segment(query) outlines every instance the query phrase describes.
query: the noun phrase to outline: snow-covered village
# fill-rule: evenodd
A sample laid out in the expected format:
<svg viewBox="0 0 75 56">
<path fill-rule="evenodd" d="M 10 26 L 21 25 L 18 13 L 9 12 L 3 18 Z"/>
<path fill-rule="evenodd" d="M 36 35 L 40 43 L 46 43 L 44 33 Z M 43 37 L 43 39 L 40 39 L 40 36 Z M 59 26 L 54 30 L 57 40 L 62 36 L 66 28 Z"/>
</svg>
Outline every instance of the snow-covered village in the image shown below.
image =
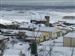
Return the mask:
<svg viewBox="0 0 75 56">
<path fill-rule="evenodd" d="M 65 9 L 64 6 L 61 10 L 59 5 L 59 8 L 58 6 L 49 8 L 50 7 L 39 9 L 41 6 L 37 8 L 38 7 L 34 6 L 35 8 L 29 6 L 24 8 L 24 5 L 22 8 L 21 6 L 19 7 L 12 5 L 7 5 L 4 4 L 0 5 L 0 56 L 75 56 L 75 7 L 73 8 L 70 7 L 70 9 L 68 8 Z M 2 1 L 2 3 L 5 3 L 3 2 L 6 0 Z M 8 3 L 10 4 L 11 2 L 9 1 Z"/>
</svg>

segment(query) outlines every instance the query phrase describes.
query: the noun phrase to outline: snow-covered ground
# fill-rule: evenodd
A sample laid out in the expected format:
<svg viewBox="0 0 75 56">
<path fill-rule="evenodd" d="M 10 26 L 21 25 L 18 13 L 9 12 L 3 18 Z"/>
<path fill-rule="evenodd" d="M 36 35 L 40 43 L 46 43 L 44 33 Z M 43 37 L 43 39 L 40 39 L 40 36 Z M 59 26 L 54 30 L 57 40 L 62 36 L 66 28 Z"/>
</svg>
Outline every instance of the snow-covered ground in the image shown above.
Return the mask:
<svg viewBox="0 0 75 56">
<path fill-rule="evenodd" d="M 8 42 L 6 44 L 7 47 L 6 48 L 4 51 L 4 55 L 2 56 L 20 56 L 20 54 L 25 54 L 26 56 L 30 56 L 30 51 L 28 51 L 29 45 L 28 43 L 22 42 L 18 40 L 14 37 L 16 39 L 13 39 L 10 37 L 8 38 L 10 38 Z M 13 45 L 12 41 L 14 40 L 15 42 Z"/>
<path fill-rule="evenodd" d="M 13 24 L 11 23 L 15 21 L 20 22 L 30 22 L 31 19 L 36 19 L 41 20 L 39 19 L 44 19 L 44 16 L 48 15 L 49 17 L 50 15 L 50 22 L 52 23 L 62 20 L 62 17 L 65 16 L 75 16 L 75 12 L 59 12 L 46 10 L 42 10 L 38 11 L 34 10 L 24 11 L 24 13 L 19 13 L 19 11 L 13 10 L 14 11 L 9 11 L 1 10 L 0 13 L 0 23 L 3 24 Z M 72 49 L 74 49 L 74 51 L 73 56 L 75 56 L 75 48 L 65 47 L 63 47 L 63 37 L 59 37 L 58 39 L 53 40 L 49 40 L 42 43 L 41 42 L 39 46 L 38 44 L 38 52 L 39 56 L 51 56 L 49 55 L 56 56 L 71 56 L 72 52 Z M 16 39 L 14 39 L 16 42 L 14 45 L 11 43 L 13 39 L 12 40 L 11 37 L 9 42 L 7 42 L 7 47 L 4 52 L 4 55 L 2 56 L 19 56 L 19 55 L 21 52 L 25 54 L 26 56 L 30 56 L 30 51 L 28 50 L 29 46 L 29 44 L 24 42 L 22 42 Z M 75 23 L 75 20 L 70 21 Z"/>
<path fill-rule="evenodd" d="M 40 19 L 44 19 L 44 16 L 46 16 L 47 15 L 50 16 L 50 22 L 53 23 L 62 20 L 62 18 L 63 16 L 75 16 L 75 12 L 56 12 L 56 11 L 49 11 L 49 10 L 45 10 L 45 11 L 44 10 L 39 10 L 38 12 L 37 10 L 27 10 L 27 11 L 24 11 L 24 13 L 19 13 L 19 11 L 13 10 L 13 11 L 5 11 L 5 10 L 2 10 L 0 11 L 0 23 L 4 23 L 5 24 L 8 23 L 9 24 L 10 22 L 13 22 L 13 21 L 18 21 L 18 22 L 30 22 L 30 19 L 38 19 L 39 21 Z M 74 19 L 73 21 L 75 21 Z M 6 20 L 4 21 L 4 20 Z M 9 21 L 11 21 L 9 22 Z M 72 22 L 72 21 L 71 21 Z M 9 22 L 9 23 L 8 23 Z"/>
<path fill-rule="evenodd" d="M 40 44 L 42 45 L 38 46 L 39 54 L 39 56 L 43 55 L 41 56 L 51 56 L 49 55 L 54 56 L 71 56 L 72 54 L 72 50 L 74 50 L 73 55 L 74 56 L 75 56 L 75 48 L 69 47 L 64 47 L 63 44 L 63 37 L 61 37 L 57 38 L 59 39 L 46 41 Z"/>
<path fill-rule="evenodd" d="M 38 45 L 38 50 L 37 48 L 38 52 L 38 56 L 51 56 L 49 55 L 54 56 L 71 56 L 72 54 L 72 50 L 74 50 L 73 55 L 74 56 L 75 56 L 75 48 L 69 47 L 64 47 L 63 44 L 63 36 L 59 37 L 59 38 L 54 40 L 50 40 L 40 43 L 40 45 Z M 28 43 L 26 42 L 20 41 L 14 37 L 14 38 L 13 40 L 10 36 L 9 38 L 11 38 L 9 40 L 6 44 L 7 47 L 6 48 L 4 52 L 4 55 L 2 56 L 19 56 L 21 54 L 25 54 L 27 56 L 31 56 L 29 47 L 30 47 Z M 15 43 L 13 44 L 12 42 L 14 39 Z"/>
</svg>

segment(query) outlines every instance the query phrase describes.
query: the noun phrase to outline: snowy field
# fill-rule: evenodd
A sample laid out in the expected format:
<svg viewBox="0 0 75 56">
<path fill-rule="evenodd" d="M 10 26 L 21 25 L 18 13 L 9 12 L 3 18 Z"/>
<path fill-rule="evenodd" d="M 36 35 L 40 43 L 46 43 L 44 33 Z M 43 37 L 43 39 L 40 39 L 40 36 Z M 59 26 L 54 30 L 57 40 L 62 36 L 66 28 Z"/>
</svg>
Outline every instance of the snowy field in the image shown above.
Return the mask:
<svg viewBox="0 0 75 56">
<path fill-rule="evenodd" d="M 13 10 L 11 11 L 1 10 L 0 13 L 0 23 L 7 24 L 12 24 L 10 23 L 14 21 L 21 22 L 30 22 L 31 19 L 36 19 L 41 20 L 39 19 L 44 19 L 44 16 L 47 16 L 45 15 L 50 16 L 50 23 L 53 23 L 59 21 L 63 21 L 61 20 L 66 21 L 61 18 L 64 16 L 75 16 L 75 12 L 59 12 L 46 10 L 27 10 L 26 12 L 26 10 L 22 12 L 20 11 Z M 74 22 L 75 24 L 75 20 L 70 20 L 70 22 Z M 20 14 L 20 12 L 21 12 L 21 13 Z M 68 21 L 69 23 L 69 20 Z"/>
<path fill-rule="evenodd" d="M 44 50 L 39 52 L 41 52 L 40 55 L 41 56 L 41 55 L 44 56 L 51 56 L 49 55 L 54 56 L 72 56 L 70 55 L 74 56 L 75 56 L 75 52 L 75 48 L 69 47 L 63 47 L 63 37 L 59 37 L 59 38 L 55 40 L 51 40 L 41 43 L 41 46 L 39 46 L 39 50 L 40 49 Z M 44 54 L 41 54 L 42 53 Z M 73 55 L 72 54 L 73 52 Z M 73 51 L 73 50 L 74 50 L 74 51 Z"/>
<path fill-rule="evenodd" d="M 50 40 L 40 43 L 40 45 L 38 45 L 38 56 L 51 56 L 49 55 L 54 56 L 71 56 L 73 52 L 73 55 L 74 56 L 75 56 L 75 52 L 75 48 L 69 47 L 63 47 L 63 37 L 59 37 L 59 38 L 54 40 Z M 2 56 L 18 56 L 22 53 L 21 52 L 24 54 L 26 55 L 24 56 L 31 56 L 29 47 L 30 47 L 28 43 L 20 41 L 16 39 L 15 40 L 15 36 L 14 39 L 11 39 L 11 36 L 9 40 L 11 40 L 6 43 L 7 47 L 4 52 L 4 55 Z M 13 43 L 10 41 L 14 40 L 15 42 L 15 44 L 11 44 Z M 73 51 L 73 50 L 74 50 L 74 51 Z"/>
</svg>

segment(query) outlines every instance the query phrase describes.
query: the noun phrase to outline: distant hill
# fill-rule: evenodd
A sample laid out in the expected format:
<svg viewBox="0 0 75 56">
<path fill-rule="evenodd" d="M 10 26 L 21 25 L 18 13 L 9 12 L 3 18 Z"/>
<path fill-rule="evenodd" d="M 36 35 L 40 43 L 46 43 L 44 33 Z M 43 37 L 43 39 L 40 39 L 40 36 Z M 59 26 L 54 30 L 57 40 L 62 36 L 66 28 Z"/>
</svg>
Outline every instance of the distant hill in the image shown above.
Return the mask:
<svg viewBox="0 0 75 56">
<path fill-rule="evenodd" d="M 0 4 L 0 7 L 15 7 L 20 8 L 18 7 L 22 8 L 20 7 L 25 8 L 23 7 L 27 8 L 31 7 L 29 8 L 56 8 L 60 9 L 69 8 L 75 8 L 74 4 L 73 6 L 49 6 L 51 5 L 47 6 L 43 6 L 39 5 L 41 6 L 37 5 L 39 6 L 31 5 L 12 5 L 4 4 Z"/>
</svg>

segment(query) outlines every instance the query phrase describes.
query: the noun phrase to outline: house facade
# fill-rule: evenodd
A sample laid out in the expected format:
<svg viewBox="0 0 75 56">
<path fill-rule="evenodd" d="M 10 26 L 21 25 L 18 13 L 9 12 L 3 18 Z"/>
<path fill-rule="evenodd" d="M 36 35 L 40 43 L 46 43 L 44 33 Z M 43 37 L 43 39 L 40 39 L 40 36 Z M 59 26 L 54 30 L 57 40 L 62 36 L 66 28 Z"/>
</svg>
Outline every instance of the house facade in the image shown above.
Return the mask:
<svg viewBox="0 0 75 56">
<path fill-rule="evenodd" d="M 75 32 L 70 32 L 64 36 L 63 41 L 64 41 L 63 45 L 66 47 L 75 47 Z"/>
<path fill-rule="evenodd" d="M 54 27 L 47 27 L 43 28 L 45 27 L 41 28 L 41 26 L 39 30 L 37 30 L 35 31 L 42 32 L 42 35 L 40 35 L 39 40 L 39 42 L 44 41 L 51 39 L 56 39 L 61 36 L 62 36 L 62 31 L 57 29 Z"/>
</svg>

